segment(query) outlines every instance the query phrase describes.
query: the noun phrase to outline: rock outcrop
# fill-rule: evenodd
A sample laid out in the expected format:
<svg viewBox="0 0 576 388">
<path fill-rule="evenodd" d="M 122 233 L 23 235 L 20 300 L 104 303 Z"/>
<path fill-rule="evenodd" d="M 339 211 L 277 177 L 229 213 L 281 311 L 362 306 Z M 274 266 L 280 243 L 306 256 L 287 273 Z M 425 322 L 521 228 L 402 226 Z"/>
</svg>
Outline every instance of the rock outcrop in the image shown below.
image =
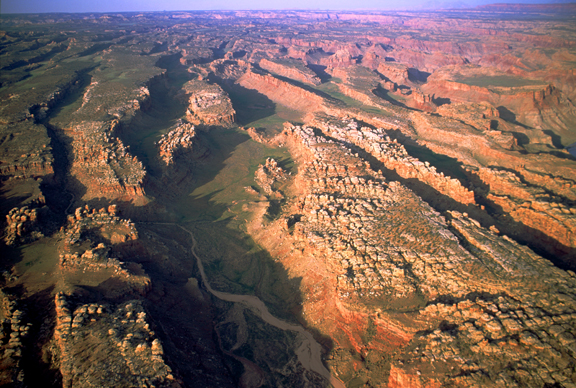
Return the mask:
<svg viewBox="0 0 576 388">
<path fill-rule="evenodd" d="M 563 133 L 567 138 L 567 142 L 572 141 L 572 136 L 563 129 L 563 123 L 571 122 L 576 115 L 576 108 L 554 85 L 535 85 L 512 87 L 496 86 L 482 87 L 453 81 L 443 80 L 439 74 L 437 77 L 432 77 L 427 84 L 422 86 L 423 92 L 433 94 L 437 97 L 445 98 L 455 102 L 466 102 L 471 103 L 486 102 L 501 109 L 504 115 L 499 115 L 504 119 L 511 122 L 519 122 L 536 129 L 553 128 Z M 489 75 L 475 75 L 481 80 L 483 76 L 490 80 Z M 562 112 L 559 116 L 557 112 Z"/>
<path fill-rule="evenodd" d="M 22 178 L 38 178 L 52 175 L 54 172 L 52 165 L 53 159 L 49 145 L 50 141 L 46 132 L 46 128 L 29 121 L 16 124 L 8 125 L 3 129 L 4 137 L 0 147 L 0 174 L 5 177 Z"/>
<path fill-rule="evenodd" d="M 2 367 L 0 374 L 0 384 L 8 386 L 21 387 L 25 387 L 25 372 L 22 365 L 24 353 L 24 343 L 28 338 L 32 327 L 32 323 L 28 321 L 26 313 L 15 297 L 0 290 L 0 346 L 1 354 L 0 359 Z"/>
<path fill-rule="evenodd" d="M 528 386 L 538 386 L 546 384 L 571 384 L 571 371 L 567 367 L 574 354 L 574 293 L 570 291 L 576 279 L 573 272 L 566 273 L 553 267 L 530 251 L 507 239 L 482 230 L 475 221 L 457 213 L 452 213 L 453 218 L 450 222 L 457 234 L 476 247 L 479 255 L 489 265 L 494 265 L 493 269 L 509 277 L 506 290 L 491 295 L 479 296 L 449 303 L 434 303 L 419 311 L 422 317 L 428 319 L 443 319 L 439 327 L 416 336 L 393 369 L 401 369 L 395 375 L 407 375 L 424 387 L 442 381 L 442 385 L 475 386 L 521 385 Z M 523 281 L 527 279 L 539 279 L 540 284 L 530 287 Z M 551 294 L 547 290 L 560 290 Z"/>
<path fill-rule="evenodd" d="M 69 215 L 67 225 L 62 231 L 62 242 L 59 248 L 60 254 L 59 266 L 64 276 L 74 283 L 74 278 L 80 274 L 90 273 L 95 286 L 101 287 L 101 292 L 110 298 L 115 298 L 126 294 L 145 295 L 151 287 L 150 278 L 138 263 L 125 263 L 114 257 L 114 250 L 118 256 L 122 254 L 122 250 L 115 250 L 115 246 L 128 245 L 138 239 L 138 233 L 133 223 L 116 215 L 116 206 L 111 206 L 107 209 L 103 208 L 99 210 L 91 209 L 88 205 L 83 208 L 77 208 L 74 215 Z M 106 285 L 107 281 L 111 285 Z"/>
<path fill-rule="evenodd" d="M 171 368 L 165 364 L 162 345 L 147 321 L 147 315 L 140 301 L 135 300 L 116 305 L 91 303 L 87 304 L 75 303 L 73 298 L 59 292 L 55 297 L 56 313 L 55 339 L 58 347 L 63 387 L 75 387 L 98 386 L 104 387 L 119 386 L 138 386 L 181 387 L 172 374 Z"/>
<path fill-rule="evenodd" d="M 570 381 L 568 362 L 573 359 L 570 347 L 574 340 L 572 313 L 576 297 L 570 290 L 576 280 L 572 272 L 565 272 L 509 238 L 482 228 L 478 222 L 459 212 L 447 212 L 447 221 L 399 183 L 387 181 L 353 153 L 353 143 L 331 126 L 335 136 L 328 138 L 313 128 L 288 126 L 276 141 L 287 145 L 299 162 L 299 172 L 292 183 L 296 186 L 281 218 L 266 224 L 263 218 L 256 218 L 249 230 L 271 253 L 285 264 L 293 276 L 302 278 L 301 291 L 308 296 L 302 311 L 309 323 L 336 340 L 337 348 L 350 349 L 362 354 L 384 351 L 392 342 L 402 347 L 404 352 L 393 362 L 388 385 L 418 387 L 457 384 L 464 386 L 497 385 L 501 379 L 519 379 L 532 386 L 545 372 L 549 383 Z M 531 324 L 521 320 L 534 317 L 510 313 L 537 304 L 541 307 L 538 314 L 551 318 L 537 320 L 545 332 L 535 337 Z M 508 367 L 514 361 L 528 362 L 538 353 L 541 358 L 541 369 L 526 366 L 524 372 Z M 540 353 L 542 337 L 554 351 L 547 356 Z M 353 332 L 345 329 L 352 321 L 361 330 Z M 350 137 L 360 131 L 343 125 Z M 397 313 L 409 310 L 400 323 Z M 566 363 L 556 364 L 561 354 Z M 377 378 L 377 371 L 371 370 L 371 378 Z M 548 289 L 563 290 L 549 295 Z"/>
<path fill-rule="evenodd" d="M 184 91 L 189 95 L 188 104 L 187 119 L 193 124 L 197 125 L 202 124 L 206 126 L 212 126 L 216 125 L 225 126 L 229 126 L 233 124 L 235 119 L 235 112 L 233 108 L 230 99 L 225 91 L 218 85 L 199 80 L 193 80 L 187 82 L 184 86 Z"/>
<path fill-rule="evenodd" d="M 174 163 L 174 159 L 180 155 L 192 152 L 193 145 L 196 134 L 195 127 L 192 125 L 187 123 L 183 123 L 161 137 L 157 143 L 159 150 L 159 157 L 166 166 L 168 166 Z"/>
<path fill-rule="evenodd" d="M 485 102 L 481 103 L 462 103 L 454 102 L 449 104 L 445 104 L 437 108 L 436 111 L 440 115 L 460 120 L 470 125 L 475 128 L 488 131 L 492 129 L 491 127 L 494 120 L 498 120 L 499 116 L 498 110 L 490 104 Z"/>
<path fill-rule="evenodd" d="M 39 230 L 38 221 L 38 208 L 29 209 L 27 205 L 21 208 L 12 208 L 6 216 L 7 227 L 5 231 L 4 242 L 8 245 L 13 245 L 19 242 L 23 242 L 32 241 L 43 237 L 43 233 Z"/>
<path fill-rule="evenodd" d="M 14 15 L 2 19 L 0 87 L 0 191 L 2 275 L 0 279 L 0 384 L 19 387 L 45 385 L 82 386 L 319 386 L 329 379 L 332 385 L 410 387 L 576 387 L 576 273 L 576 190 L 574 150 L 576 114 L 576 38 L 570 14 L 541 13 L 564 6 L 509 8 L 499 5 L 475 10 L 440 12 L 253 11 L 94 14 Z"/>
<path fill-rule="evenodd" d="M 305 67 L 303 62 L 296 60 L 289 61 L 285 60 L 284 62 L 280 61 L 269 60 L 264 58 L 259 63 L 260 67 L 275 74 L 308 84 L 315 85 L 319 85 L 321 81 L 316 74 L 309 69 Z"/>
<path fill-rule="evenodd" d="M 341 141 L 353 144 L 374 157 L 383 164 L 384 168 L 394 171 L 404 179 L 416 179 L 425 183 L 440 193 L 466 205 L 475 204 L 474 193 L 464 188 L 458 180 L 446 176 L 442 173 L 438 173 L 435 167 L 426 162 L 422 162 L 408 154 L 405 148 L 395 140 L 392 140 L 382 128 L 374 130 L 367 127 L 358 128 L 358 123 L 349 119 L 344 121 L 324 122 L 320 121 L 315 122 L 327 135 Z"/>
<path fill-rule="evenodd" d="M 285 180 L 288 174 L 280 167 L 274 159 L 267 158 L 265 165 L 260 165 L 255 173 L 255 179 L 256 183 L 260 186 L 267 195 L 271 195 L 274 193 L 277 197 L 282 195 L 276 190 L 273 187 L 276 182 Z"/>
<path fill-rule="evenodd" d="M 383 75 L 386 79 L 388 81 L 392 82 L 397 87 L 401 85 L 410 85 L 411 83 L 409 79 L 408 66 L 406 65 L 393 62 L 381 62 L 378 66 L 377 71 Z"/>
<path fill-rule="evenodd" d="M 242 86 L 249 89 L 255 89 L 266 96 L 271 100 L 298 111 L 303 111 L 307 112 L 321 109 L 324 100 L 321 96 L 298 87 L 267 74 L 260 74 L 254 71 L 250 70 L 244 75 L 238 79 L 237 83 Z"/>
<path fill-rule="evenodd" d="M 86 199 L 104 196 L 111 199 L 118 198 L 144 196 L 144 181 L 146 174 L 143 164 L 134 156 L 129 153 L 129 148 L 123 144 L 122 140 L 115 136 L 115 131 L 117 127 L 114 122 L 110 125 L 99 122 L 84 122 L 75 126 L 71 131 L 67 132 L 73 139 L 71 144 L 73 157 L 71 170 L 87 188 Z"/>
<path fill-rule="evenodd" d="M 529 228 L 537 230 L 546 235 L 551 237 L 558 242 L 558 246 L 552 248 L 557 250 L 560 255 L 564 249 L 576 248 L 576 208 L 564 202 L 562 198 L 552 195 L 542 188 L 534 187 L 523 184 L 521 178 L 515 173 L 510 171 L 482 168 L 477 173 L 481 180 L 489 185 L 490 191 L 485 198 L 497 205 L 515 221 Z"/>
</svg>

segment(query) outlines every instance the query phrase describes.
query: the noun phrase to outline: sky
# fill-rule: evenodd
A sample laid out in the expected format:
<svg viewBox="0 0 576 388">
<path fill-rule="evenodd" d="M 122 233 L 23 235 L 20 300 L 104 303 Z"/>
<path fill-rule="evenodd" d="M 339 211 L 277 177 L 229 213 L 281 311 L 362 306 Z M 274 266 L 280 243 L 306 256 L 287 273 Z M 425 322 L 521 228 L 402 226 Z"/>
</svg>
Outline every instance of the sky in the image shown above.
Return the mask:
<svg viewBox="0 0 576 388">
<path fill-rule="evenodd" d="M 404 9 L 459 8 L 463 6 L 472 7 L 479 5 L 494 3 L 536 3 L 569 2 L 565 0 L 445 0 L 440 1 L 422 0 L 264 0 L 125 0 L 0 0 L 0 13 L 35 13 L 58 12 L 121 12 L 195 10 L 244 10 L 289 9 L 336 10 L 381 10 Z"/>
</svg>

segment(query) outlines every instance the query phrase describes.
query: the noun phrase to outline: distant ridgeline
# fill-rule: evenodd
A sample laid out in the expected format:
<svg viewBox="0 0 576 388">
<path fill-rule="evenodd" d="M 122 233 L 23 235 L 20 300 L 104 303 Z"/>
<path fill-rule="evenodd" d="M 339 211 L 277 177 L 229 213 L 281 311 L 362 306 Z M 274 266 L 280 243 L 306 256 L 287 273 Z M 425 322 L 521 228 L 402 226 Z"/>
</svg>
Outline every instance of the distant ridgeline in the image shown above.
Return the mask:
<svg viewBox="0 0 576 388">
<path fill-rule="evenodd" d="M 479 10 L 491 12 L 536 12 L 559 13 L 576 13 L 576 2 L 560 2 L 556 3 L 535 4 L 519 3 L 498 3 L 483 5 L 475 8 Z"/>
</svg>

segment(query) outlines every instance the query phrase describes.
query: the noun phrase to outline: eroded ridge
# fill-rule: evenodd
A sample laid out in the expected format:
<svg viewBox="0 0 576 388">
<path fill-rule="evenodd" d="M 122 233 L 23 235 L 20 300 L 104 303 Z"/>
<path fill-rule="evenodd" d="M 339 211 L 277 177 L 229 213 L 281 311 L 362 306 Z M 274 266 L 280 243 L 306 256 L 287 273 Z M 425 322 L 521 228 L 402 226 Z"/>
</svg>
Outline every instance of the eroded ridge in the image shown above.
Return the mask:
<svg viewBox="0 0 576 388">
<path fill-rule="evenodd" d="M 516 172 L 492 168 L 482 168 L 475 172 L 484 182 L 490 185 L 490 192 L 486 194 L 487 199 L 500 208 L 514 220 L 520 222 L 527 227 L 540 231 L 556 240 L 556 248 L 560 253 L 567 248 L 576 248 L 576 209 L 571 201 L 567 201 L 560 195 L 550 192 L 543 187 L 524 183 L 520 174 Z"/>
<path fill-rule="evenodd" d="M 401 386 L 402 382 L 424 373 L 432 378 L 432 383 L 453 384 L 461 386 L 537 386 L 552 384 L 572 385 L 570 365 L 576 356 L 575 320 L 576 298 L 574 291 L 576 277 L 572 271 L 567 273 L 552 266 L 529 250 L 506 238 L 501 238 L 481 228 L 478 223 L 454 211 L 450 224 L 454 229 L 472 248 L 478 258 L 496 275 L 503 279 L 510 279 L 499 292 L 485 289 L 486 295 L 476 295 L 462 300 L 454 299 L 447 303 L 434 303 L 419 311 L 421 316 L 433 320 L 442 320 L 437 329 L 430 329 L 417 334 L 392 369 L 390 380 L 392 386 Z"/>
<path fill-rule="evenodd" d="M 373 129 L 366 127 L 360 127 L 356 121 L 350 119 L 346 121 L 335 120 L 331 122 L 315 121 L 316 125 L 323 129 L 327 134 L 341 141 L 348 142 L 357 146 L 376 158 L 386 169 L 393 170 L 403 178 L 408 179 L 414 178 L 428 185 L 442 195 L 447 196 L 465 205 L 475 204 L 474 193 L 466 188 L 456 179 L 445 176 L 442 172 L 437 172 L 435 167 L 428 162 L 423 162 L 408 154 L 404 146 L 395 139 L 392 140 L 383 128 Z"/>
<path fill-rule="evenodd" d="M 87 198 L 103 195 L 113 198 L 145 195 L 143 185 L 146 172 L 141 162 L 134 156 L 130 154 L 128 149 L 119 138 L 113 136 L 114 130 L 114 124 L 109 128 L 107 123 L 102 128 L 102 123 L 84 123 L 75 126 L 70 133 L 72 140 L 71 146 L 74 159 L 71 164 L 71 173 L 80 178 L 87 188 Z"/>
<path fill-rule="evenodd" d="M 492 230 L 483 229 L 479 222 L 457 211 L 448 212 L 445 218 L 400 183 L 386 180 L 357 155 L 352 153 L 350 139 L 326 138 L 316 128 L 286 125 L 285 131 L 270 142 L 287 145 L 300 164 L 290 196 L 279 219 L 267 223 L 264 218 L 256 218 L 250 229 L 254 236 L 291 270 L 292 275 L 303 277 L 301 289 L 308 297 L 303 306 L 303 311 L 310 324 L 337 339 L 337 347 L 351 348 L 364 355 L 383 351 L 393 343 L 402 344 L 403 352 L 392 363 L 389 380 L 390 386 L 403 386 L 408 381 L 431 385 L 460 384 L 464 386 L 497 385 L 504 381 L 523 381 L 530 385 L 545 381 L 567 382 L 570 377 L 570 364 L 574 358 L 574 309 L 576 302 L 574 273 L 562 271 L 527 248 Z M 352 322 L 363 330 L 361 336 L 347 328 Z M 531 364 L 535 354 L 539 354 L 539 367 Z M 536 300 L 541 307 L 537 316 L 533 311 Z M 337 371 L 342 360 L 330 362 Z M 527 308 L 531 315 L 515 314 Z M 521 368 L 511 367 L 516 361 L 525 366 Z M 550 353 L 542 354 L 542 348 L 550 349 Z"/>
<path fill-rule="evenodd" d="M 166 166 L 169 166 L 174 163 L 174 157 L 191 152 L 196 134 L 195 128 L 193 125 L 186 123 L 182 123 L 182 124 L 161 137 L 157 143 L 159 150 L 159 157 Z"/>
<path fill-rule="evenodd" d="M 200 80 L 193 80 L 187 82 L 184 86 L 184 91 L 189 95 L 188 102 L 187 119 L 192 123 L 197 125 L 202 124 L 209 126 L 215 125 L 228 126 L 233 125 L 235 117 L 235 112 L 229 97 L 218 84 L 213 84 Z"/>
<path fill-rule="evenodd" d="M 4 384 L 11 384 L 16 387 L 24 386 L 25 372 L 22 363 L 23 354 L 26 349 L 24 343 L 28 338 L 32 327 L 32 323 L 26 313 L 21 304 L 19 304 L 16 297 L 1 291 L 0 295 L 1 333 L 0 349 L 2 350 L 2 356 L 1 360 L 3 367 L 0 376 L 0 381 Z"/>
<path fill-rule="evenodd" d="M 140 301 L 134 300 L 116 306 L 107 304 L 78 304 L 62 293 L 55 295 L 56 319 L 55 339 L 58 347 L 63 387 L 105 386 L 132 385 L 140 386 L 177 387 L 181 386 L 174 378 L 164 360 L 163 347 L 146 320 L 147 315 Z"/>
<path fill-rule="evenodd" d="M 61 232 L 63 237 L 59 249 L 59 265 L 65 279 L 69 280 L 71 284 L 85 281 L 78 278 L 88 274 L 90 279 L 85 280 L 101 288 L 102 292 L 110 297 L 116 297 L 129 293 L 144 295 L 150 289 L 150 279 L 138 263 L 124 263 L 116 258 L 110 250 L 123 246 L 130 246 L 130 243 L 138 239 L 138 234 L 133 222 L 116 216 L 116 208 L 113 204 L 108 209 L 102 208 L 100 210 L 92 209 L 87 204 L 85 208 L 77 208 L 74 215 L 68 216 L 67 225 Z M 99 283 L 103 281 L 110 281 L 110 287 Z M 122 255 L 122 249 L 116 249 L 118 255 Z"/>
</svg>

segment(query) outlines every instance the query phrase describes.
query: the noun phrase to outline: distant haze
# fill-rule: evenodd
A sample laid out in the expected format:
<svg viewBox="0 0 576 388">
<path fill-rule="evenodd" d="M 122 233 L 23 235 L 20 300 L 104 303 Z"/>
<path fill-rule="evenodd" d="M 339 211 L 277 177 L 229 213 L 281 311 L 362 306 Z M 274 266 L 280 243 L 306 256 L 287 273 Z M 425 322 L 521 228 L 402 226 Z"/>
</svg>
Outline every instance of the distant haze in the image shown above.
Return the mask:
<svg viewBox="0 0 576 388">
<path fill-rule="evenodd" d="M 128 12 L 151 11 L 202 10 L 267 10 L 290 9 L 315 10 L 389 10 L 467 8 L 493 3 L 567 3 L 571 1 L 556 1 L 529 0 L 525 1 L 455 0 L 438 1 L 422 0 L 314 0 L 218 0 L 98 0 L 0 0 L 0 13 L 33 13 L 66 12 L 76 13 L 83 12 Z"/>
</svg>

